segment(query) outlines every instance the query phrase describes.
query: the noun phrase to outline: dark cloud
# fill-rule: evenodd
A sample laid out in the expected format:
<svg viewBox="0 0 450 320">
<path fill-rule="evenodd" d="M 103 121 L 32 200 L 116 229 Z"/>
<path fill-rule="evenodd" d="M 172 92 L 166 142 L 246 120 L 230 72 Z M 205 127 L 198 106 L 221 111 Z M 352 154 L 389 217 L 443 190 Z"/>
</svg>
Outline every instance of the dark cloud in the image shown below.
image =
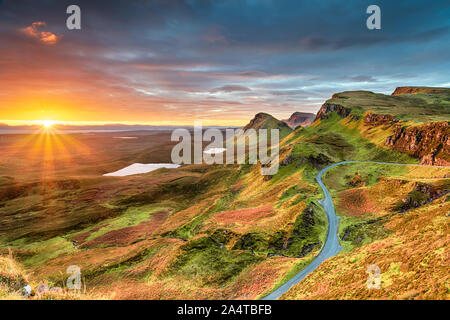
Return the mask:
<svg viewBox="0 0 450 320">
<path fill-rule="evenodd" d="M 306 50 L 309 51 L 313 51 L 323 49 L 329 47 L 334 46 L 335 41 L 332 39 L 325 39 L 324 37 L 316 36 L 310 36 L 303 38 L 300 42 L 301 48 Z"/>
<path fill-rule="evenodd" d="M 269 74 L 259 71 L 245 71 L 237 73 L 238 76 L 245 77 L 263 77 L 261 78 L 269 76 L 267 75 Z"/>
<path fill-rule="evenodd" d="M 212 89 L 210 91 L 211 93 L 222 92 L 226 92 L 226 93 L 238 91 L 251 91 L 251 89 L 247 87 L 238 85 L 226 85 L 221 87 Z"/>
<path fill-rule="evenodd" d="M 243 111 L 290 112 L 302 107 L 316 110 L 333 92 L 364 88 L 372 91 L 389 92 L 397 85 L 439 85 L 448 82 L 450 39 L 450 2 L 442 0 L 377 1 L 382 11 L 382 29 L 371 31 L 365 25 L 367 7 L 372 0 L 352 1 L 333 0 L 314 2 L 293 0 L 227 1 L 191 0 L 118 1 L 76 0 L 82 11 L 82 31 L 69 31 L 65 26 L 66 8 L 73 0 L 4 0 L 0 12 L 0 67 L 1 73 L 0 118 L 6 117 L 4 109 L 12 114 L 17 105 L 12 103 L 16 97 L 32 96 L 61 105 L 70 100 L 78 103 L 80 114 L 102 104 L 108 118 L 106 109 L 131 114 L 141 112 L 150 117 L 163 112 L 169 120 L 175 112 L 184 113 L 186 117 L 195 117 L 225 105 L 230 116 L 242 117 Z M 32 26 L 37 22 L 45 22 L 45 26 Z M 220 96 L 224 93 L 239 92 L 239 94 Z M 214 100 L 209 93 L 218 93 Z"/>
<path fill-rule="evenodd" d="M 371 76 L 359 75 L 355 75 L 357 76 L 347 76 L 341 77 L 341 79 L 346 80 L 348 80 L 358 82 L 375 82 L 379 81 Z"/>
</svg>

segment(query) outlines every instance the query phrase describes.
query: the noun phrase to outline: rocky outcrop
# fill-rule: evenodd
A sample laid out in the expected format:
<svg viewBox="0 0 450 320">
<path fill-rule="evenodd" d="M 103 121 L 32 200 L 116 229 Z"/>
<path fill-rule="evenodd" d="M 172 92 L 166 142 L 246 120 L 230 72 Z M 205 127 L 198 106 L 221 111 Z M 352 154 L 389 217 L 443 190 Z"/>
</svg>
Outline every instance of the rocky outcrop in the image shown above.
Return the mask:
<svg viewBox="0 0 450 320">
<path fill-rule="evenodd" d="M 286 166 L 295 163 L 297 168 L 303 165 L 312 165 L 315 169 L 320 169 L 334 162 L 326 155 L 322 153 L 315 154 L 311 154 L 307 156 L 299 155 L 294 155 L 291 150 L 288 155 L 284 157 L 280 164 L 282 166 Z"/>
<path fill-rule="evenodd" d="M 421 182 L 417 182 L 414 186 L 413 190 L 408 194 L 406 198 L 399 201 L 393 206 L 393 211 L 403 213 L 412 209 L 420 207 L 443 196 L 444 195 L 449 193 L 450 191 L 447 186 L 437 186 Z"/>
<path fill-rule="evenodd" d="M 262 113 L 255 114 L 254 118 L 242 129 L 245 131 L 249 129 L 256 129 L 254 130 L 263 129 L 276 129 L 276 128 L 280 129 L 285 128 L 289 130 L 290 130 L 289 126 L 285 123 L 275 118 L 269 114 L 260 112 Z"/>
<path fill-rule="evenodd" d="M 329 118 L 334 112 L 342 118 L 346 118 L 350 120 L 361 120 L 365 126 L 379 127 L 383 130 L 389 129 L 388 134 L 394 133 L 385 139 L 385 145 L 397 150 L 411 155 L 420 159 L 422 164 L 431 165 L 440 165 L 445 166 L 450 165 L 450 156 L 449 121 L 444 117 L 445 121 L 436 122 L 419 125 L 407 126 L 395 115 L 404 112 L 402 108 L 398 108 L 395 104 L 398 101 L 400 106 L 404 105 L 400 102 L 408 101 L 404 106 L 408 106 L 411 101 L 402 97 L 385 99 L 382 95 L 359 91 L 357 92 L 347 92 L 334 94 L 332 99 L 324 103 L 318 112 L 314 121 L 317 122 Z M 398 87 L 392 95 L 424 93 L 442 94 L 439 98 L 446 99 L 446 95 L 450 93 L 450 88 L 410 87 Z M 392 106 L 392 114 L 378 114 L 370 110 L 374 106 L 383 106 L 383 109 L 389 110 L 391 101 L 396 102 Z M 415 109 L 410 112 L 425 112 L 427 110 Z M 361 111 L 365 111 L 364 115 L 360 117 Z"/>
<path fill-rule="evenodd" d="M 300 126 L 305 127 L 311 124 L 314 120 L 316 115 L 312 113 L 311 113 L 294 112 L 287 120 L 283 120 L 290 128 L 295 129 Z"/>
<path fill-rule="evenodd" d="M 347 117 L 350 114 L 351 110 L 350 108 L 347 108 L 341 105 L 325 103 L 322 106 L 318 112 L 314 121 L 318 120 L 319 119 L 327 119 L 332 112 L 337 112 L 338 115 L 343 118 Z"/>
<path fill-rule="evenodd" d="M 393 135 L 388 137 L 385 142 L 385 145 L 389 146 L 396 150 L 402 151 L 421 159 L 421 164 L 432 165 L 450 165 L 450 135 L 449 122 L 447 121 L 428 123 L 424 125 L 407 127 L 397 127 Z"/>
<path fill-rule="evenodd" d="M 392 92 L 392 96 L 397 96 L 405 94 L 409 94 L 428 93 L 441 93 L 450 92 L 450 89 L 446 88 L 442 88 L 424 87 L 410 87 L 407 86 L 403 87 L 397 87 L 393 93 Z"/>
<path fill-rule="evenodd" d="M 364 117 L 364 123 L 370 125 L 375 125 L 373 126 L 380 125 L 390 125 L 399 122 L 399 119 L 398 119 L 391 115 L 385 114 L 377 114 L 370 112 Z"/>
</svg>

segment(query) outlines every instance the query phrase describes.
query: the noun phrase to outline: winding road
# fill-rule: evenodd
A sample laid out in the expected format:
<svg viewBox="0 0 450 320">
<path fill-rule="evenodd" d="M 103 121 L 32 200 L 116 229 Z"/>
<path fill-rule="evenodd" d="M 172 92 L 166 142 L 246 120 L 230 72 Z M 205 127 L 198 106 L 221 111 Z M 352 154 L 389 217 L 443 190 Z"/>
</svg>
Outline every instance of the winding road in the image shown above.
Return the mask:
<svg viewBox="0 0 450 320">
<path fill-rule="evenodd" d="M 318 255 L 316 257 L 310 264 L 284 284 L 262 299 L 263 300 L 276 300 L 293 286 L 305 278 L 308 274 L 312 272 L 325 260 L 339 253 L 342 249 L 337 234 L 338 234 L 339 218 L 341 217 L 336 216 L 332 199 L 327 189 L 322 181 L 323 174 L 330 169 L 339 165 L 351 163 L 365 163 L 376 164 L 399 165 L 424 166 L 427 167 L 441 167 L 441 166 L 422 165 L 416 164 L 393 163 L 370 161 L 344 161 L 330 165 L 321 170 L 316 176 L 316 180 L 322 189 L 325 195 L 324 199 L 318 201 L 320 202 L 326 213 L 328 222 L 328 227 L 327 236 L 325 244 Z"/>
</svg>

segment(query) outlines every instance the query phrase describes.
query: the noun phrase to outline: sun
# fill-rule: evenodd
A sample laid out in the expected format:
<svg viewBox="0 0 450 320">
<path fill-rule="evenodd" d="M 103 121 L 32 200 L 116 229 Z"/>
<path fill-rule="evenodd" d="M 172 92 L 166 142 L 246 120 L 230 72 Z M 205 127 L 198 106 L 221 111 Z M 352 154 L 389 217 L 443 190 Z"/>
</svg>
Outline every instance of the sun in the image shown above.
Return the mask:
<svg viewBox="0 0 450 320">
<path fill-rule="evenodd" d="M 55 123 L 56 125 L 56 122 L 52 120 L 44 120 L 40 121 L 40 122 L 44 128 L 48 129 L 52 127 Z"/>
</svg>

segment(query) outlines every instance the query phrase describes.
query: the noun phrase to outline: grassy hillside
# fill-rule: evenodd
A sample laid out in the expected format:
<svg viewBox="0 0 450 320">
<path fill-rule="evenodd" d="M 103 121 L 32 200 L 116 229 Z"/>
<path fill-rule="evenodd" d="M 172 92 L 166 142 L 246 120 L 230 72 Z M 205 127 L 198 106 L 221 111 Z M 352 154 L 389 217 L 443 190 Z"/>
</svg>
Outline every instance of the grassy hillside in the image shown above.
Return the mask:
<svg viewBox="0 0 450 320">
<path fill-rule="evenodd" d="M 293 131 L 285 122 L 281 121 L 266 113 L 258 113 L 243 129 L 244 131 L 250 129 L 254 129 L 258 131 L 260 129 L 268 129 L 268 137 L 270 140 L 270 129 L 279 129 L 279 136 L 281 140 Z"/>
<path fill-rule="evenodd" d="M 445 249 L 449 245 L 448 230 L 448 213 L 450 209 L 450 181 L 449 177 L 450 169 L 437 168 L 405 167 L 400 168 L 386 165 L 349 164 L 330 170 L 324 182 L 331 190 L 338 214 L 342 215 L 340 231 L 344 252 L 326 261 L 314 272 L 284 295 L 282 299 L 449 299 L 448 286 L 447 257 Z M 379 266 L 381 273 L 380 289 L 370 289 L 365 285 L 369 275 L 365 272 L 369 265 Z"/>
<path fill-rule="evenodd" d="M 411 121 L 416 124 L 431 121 L 444 121 L 450 119 L 450 89 L 445 89 L 441 92 L 435 93 L 430 93 L 426 92 L 414 94 L 404 94 L 396 96 L 392 96 L 375 93 L 367 91 L 347 91 L 333 95 L 333 98 L 326 101 L 327 104 L 335 104 L 352 109 L 352 114 L 361 116 L 365 112 L 370 110 L 379 114 L 390 114 L 403 121 Z"/>
<path fill-rule="evenodd" d="M 91 300 L 108 299 L 110 296 L 102 296 L 97 294 L 93 295 L 86 291 L 85 286 L 78 290 L 68 289 L 62 281 L 58 284 L 46 281 L 42 282 L 37 281 L 25 271 L 24 266 L 19 263 L 14 257 L 11 250 L 8 255 L 0 255 L 0 300 L 24 300 L 28 299 L 35 300 Z M 30 291 L 25 290 L 26 285 Z"/>
<path fill-rule="evenodd" d="M 66 160 L 66 167 L 54 166 L 54 170 L 42 171 L 40 166 L 33 166 L 24 175 L 20 175 L 20 165 L 16 164 L 10 176 L 6 175 L 15 158 L 28 159 L 26 150 L 7 149 L 2 160 L 0 183 L 0 254 L 7 254 L 10 247 L 15 261 L 21 264 L 35 284 L 46 282 L 62 286 L 66 276 L 61 276 L 69 265 L 79 265 L 90 297 L 108 297 L 118 299 L 255 299 L 263 297 L 308 265 L 318 253 L 325 241 L 327 226 L 325 213 L 318 203 L 322 193 L 314 178 L 320 168 L 344 160 L 368 160 L 407 163 L 418 163 L 419 159 L 385 145 L 386 138 L 392 135 L 398 123 L 372 117 L 367 121 L 368 110 L 401 116 L 408 104 L 425 112 L 425 105 L 416 105 L 412 97 L 393 97 L 364 92 L 339 93 L 331 100 L 352 111 L 348 114 L 339 109 L 331 110 L 308 127 L 291 130 L 286 124 L 266 114 L 257 114 L 246 128 L 281 128 L 280 169 L 274 176 L 261 176 L 259 165 L 187 165 L 177 169 L 160 169 L 151 173 L 126 177 L 103 177 L 106 168 L 112 171 L 141 159 L 150 162 L 166 161 L 154 148 L 164 144 L 164 155 L 169 148 L 163 140 L 154 141 L 151 150 L 142 148 L 146 141 L 157 140 L 155 135 L 140 137 L 130 145 L 102 139 L 102 157 L 95 153 L 94 137 L 87 140 L 89 148 L 76 148 L 69 162 L 62 153 L 45 159 L 57 162 Z M 377 241 L 386 241 L 400 232 L 389 224 L 421 208 L 430 208 L 430 212 L 438 212 L 431 207 L 448 187 L 448 171 L 435 169 L 423 173 L 407 168 L 356 165 L 330 170 L 324 180 L 332 194 L 338 214 L 342 215 L 340 233 L 345 249 L 344 254 L 353 254 Z M 434 109 L 433 118 L 448 119 L 445 98 L 432 98 L 440 101 Z M 40 154 L 47 154 L 43 145 L 36 145 L 30 160 L 33 164 Z M 101 159 L 105 162 L 101 170 L 94 167 Z M 390 113 L 387 106 L 396 102 Z M 413 121 L 424 121 L 421 115 Z M 445 201 L 436 205 L 448 205 Z"/>
</svg>

